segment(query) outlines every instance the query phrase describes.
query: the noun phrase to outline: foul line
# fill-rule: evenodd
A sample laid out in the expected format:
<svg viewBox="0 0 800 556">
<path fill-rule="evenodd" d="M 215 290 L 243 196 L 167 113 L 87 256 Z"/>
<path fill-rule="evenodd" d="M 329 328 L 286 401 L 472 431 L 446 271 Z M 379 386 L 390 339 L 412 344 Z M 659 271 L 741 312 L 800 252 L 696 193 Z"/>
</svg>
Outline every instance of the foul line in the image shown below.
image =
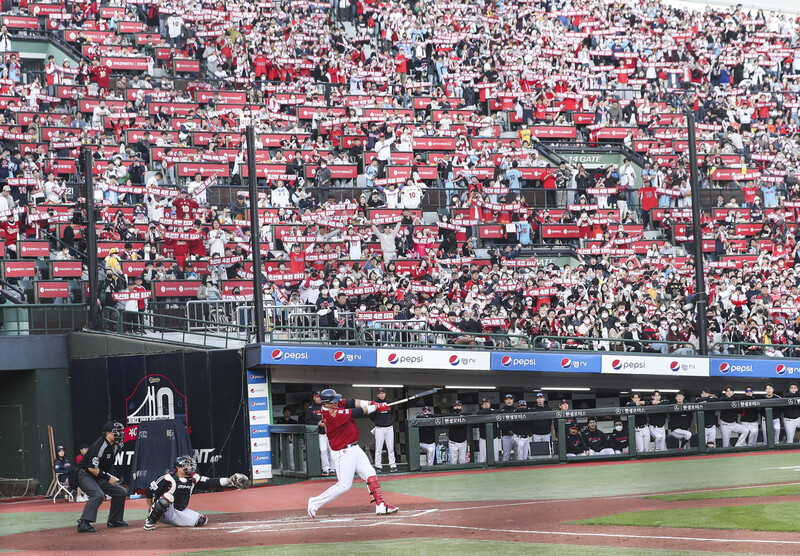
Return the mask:
<svg viewBox="0 0 800 556">
<path fill-rule="evenodd" d="M 405 523 L 393 521 L 384 524 L 399 526 L 444 528 L 453 529 L 474 530 L 487 532 L 510 533 L 545 535 L 578 536 L 588 536 L 608 538 L 609 537 L 620 538 L 619 534 L 596 533 L 586 532 L 544 531 L 483 528 L 453 525 L 420 523 Z M 800 545 L 800 541 L 790 541 L 763 539 L 727 539 L 695 537 L 689 537 L 658 535 L 636 535 L 625 533 L 624 538 L 672 540 L 702 541 L 724 543 L 734 542 L 741 543 L 762 543 L 777 544 Z"/>
</svg>

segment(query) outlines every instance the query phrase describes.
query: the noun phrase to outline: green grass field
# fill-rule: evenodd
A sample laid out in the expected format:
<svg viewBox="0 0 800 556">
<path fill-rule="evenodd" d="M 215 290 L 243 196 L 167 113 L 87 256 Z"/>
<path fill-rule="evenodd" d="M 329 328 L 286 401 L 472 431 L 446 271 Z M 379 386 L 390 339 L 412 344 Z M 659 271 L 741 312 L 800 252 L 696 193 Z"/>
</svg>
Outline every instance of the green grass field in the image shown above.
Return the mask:
<svg viewBox="0 0 800 556">
<path fill-rule="evenodd" d="M 674 510 L 632 512 L 572 522 L 577 524 L 664 527 L 756 530 L 757 531 L 800 532 L 800 521 L 796 520 L 800 509 L 800 503 L 769 504 L 740 505 L 714 508 L 698 508 Z"/>
<path fill-rule="evenodd" d="M 431 498 L 447 502 L 468 501 L 529 500 L 546 500 L 661 493 L 726 487 L 773 484 L 796 482 L 800 477 L 794 467 L 798 465 L 798 456 L 791 453 L 768 453 L 733 457 L 694 459 L 671 459 L 591 466 L 562 465 L 555 467 L 536 467 L 496 472 L 461 475 L 457 474 L 435 477 L 422 474 L 403 479 L 382 481 L 383 491 Z"/>
<path fill-rule="evenodd" d="M 671 502 L 712 499 L 742 498 L 759 497 L 800 495 L 800 484 L 789 484 L 791 485 L 770 486 L 754 487 L 698 492 L 693 492 L 677 494 L 657 495 L 647 496 L 644 498 L 655 499 Z"/>
<path fill-rule="evenodd" d="M 261 556 L 281 556 L 292 553 L 308 556 L 328 556 L 332 554 L 339 556 L 373 554 L 407 556 L 429 556 L 433 554 L 488 554 L 499 553 L 512 556 L 584 556 L 588 554 L 600 556 L 695 556 L 708 555 L 708 552 L 688 551 L 653 550 L 613 547 L 591 547 L 574 545 L 533 544 L 516 542 L 476 541 L 470 540 L 418 538 L 414 539 L 383 541 L 365 541 L 343 544 L 338 543 L 304 544 L 301 548 L 296 545 L 245 547 L 214 551 L 215 556 L 243 556 L 254 554 Z M 213 551 L 199 552 L 180 553 L 180 556 L 189 555 L 207 555 Z"/>
</svg>

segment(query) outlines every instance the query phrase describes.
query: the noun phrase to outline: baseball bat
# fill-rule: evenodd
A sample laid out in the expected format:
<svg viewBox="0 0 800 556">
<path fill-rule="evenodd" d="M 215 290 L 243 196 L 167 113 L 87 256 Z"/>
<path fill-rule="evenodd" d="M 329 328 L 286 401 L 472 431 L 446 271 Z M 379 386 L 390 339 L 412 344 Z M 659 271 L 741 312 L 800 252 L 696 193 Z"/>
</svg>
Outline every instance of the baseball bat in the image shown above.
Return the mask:
<svg viewBox="0 0 800 556">
<path fill-rule="evenodd" d="M 403 399 L 392 402 L 387 405 L 391 406 L 401 404 L 412 400 L 424 397 L 430 395 L 434 394 L 439 391 L 438 387 L 433 389 L 429 390 L 407 397 Z"/>
</svg>

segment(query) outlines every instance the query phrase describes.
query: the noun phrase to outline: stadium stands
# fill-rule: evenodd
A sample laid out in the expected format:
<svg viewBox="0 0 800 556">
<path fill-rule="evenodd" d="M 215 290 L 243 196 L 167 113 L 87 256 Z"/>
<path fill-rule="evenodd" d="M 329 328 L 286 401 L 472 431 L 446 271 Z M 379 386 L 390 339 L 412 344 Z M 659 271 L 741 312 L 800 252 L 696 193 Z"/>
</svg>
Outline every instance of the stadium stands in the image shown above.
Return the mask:
<svg viewBox="0 0 800 556">
<path fill-rule="evenodd" d="M 690 205 L 701 202 L 709 304 L 709 343 L 714 354 L 799 355 L 797 215 L 800 211 L 800 38 L 798 21 L 782 15 L 718 9 L 692 14 L 658 4 L 582 2 L 423 3 L 301 0 L 288 2 L 227 2 L 224 9 L 201 1 L 18 3 L 1 18 L 0 121 L 0 208 L 2 300 L 35 303 L 86 301 L 85 194 L 101 205 L 98 249 L 106 272 L 99 277 L 102 305 L 120 310 L 178 315 L 219 324 L 250 324 L 252 300 L 250 233 L 259 233 L 268 317 L 292 339 L 403 345 L 445 344 L 526 349 L 562 348 L 692 354 L 696 346 Z M 260 230 L 250 227 L 244 127 L 255 125 Z M 685 110 L 696 116 L 702 197 L 691 197 Z M 43 37 L 77 63 L 51 57 L 42 65 L 26 57 L 22 44 Z M 81 149 L 93 151 L 94 192 L 82 191 Z M 142 330 L 134 318 L 127 330 Z"/>
</svg>

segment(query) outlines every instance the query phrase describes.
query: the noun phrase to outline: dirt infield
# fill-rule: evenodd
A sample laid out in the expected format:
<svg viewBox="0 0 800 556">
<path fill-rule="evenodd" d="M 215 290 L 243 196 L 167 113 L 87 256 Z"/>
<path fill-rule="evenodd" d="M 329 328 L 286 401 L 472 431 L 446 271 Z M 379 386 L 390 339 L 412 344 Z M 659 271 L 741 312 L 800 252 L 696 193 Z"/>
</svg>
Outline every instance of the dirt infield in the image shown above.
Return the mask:
<svg viewBox="0 0 800 556">
<path fill-rule="evenodd" d="M 312 481 L 295 485 L 252 489 L 246 492 L 223 492 L 192 497 L 192 507 L 198 510 L 229 511 L 233 513 L 212 516 L 209 525 L 201 529 L 181 529 L 163 526 L 152 532 L 142 531 L 140 522 L 134 522 L 129 529 L 107 530 L 102 523 L 94 535 L 79 535 L 71 523 L 69 528 L 11 535 L 2 538 L 2 548 L 22 550 L 31 555 L 86 551 L 87 545 L 102 545 L 105 553 L 112 550 L 127 554 L 161 554 L 236 546 L 249 546 L 351 541 L 425 537 L 492 540 L 687 550 L 706 550 L 712 552 L 767 552 L 777 554 L 800 554 L 800 534 L 726 530 L 568 525 L 564 522 L 631 511 L 725 506 L 734 504 L 800 501 L 800 497 L 789 496 L 731 500 L 719 499 L 679 502 L 669 502 L 632 496 L 562 501 L 513 501 L 497 503 L 446 503 L 392 494 L 389 500 L 401 507 L 401 512 L 392 516 L 375 516 L 364 489 L 354 489 L 321 510 L 316 520 L 305 516 L 305 500 L 331 484 L 324 481 Z M 77 510 L 79 505 L 48 504 L 53 508 Z M 143 501 L 131 501 L 128 507 L 144 507 Z M 26 504 L 25 512 L 45 509 Z"/>
</svg>

